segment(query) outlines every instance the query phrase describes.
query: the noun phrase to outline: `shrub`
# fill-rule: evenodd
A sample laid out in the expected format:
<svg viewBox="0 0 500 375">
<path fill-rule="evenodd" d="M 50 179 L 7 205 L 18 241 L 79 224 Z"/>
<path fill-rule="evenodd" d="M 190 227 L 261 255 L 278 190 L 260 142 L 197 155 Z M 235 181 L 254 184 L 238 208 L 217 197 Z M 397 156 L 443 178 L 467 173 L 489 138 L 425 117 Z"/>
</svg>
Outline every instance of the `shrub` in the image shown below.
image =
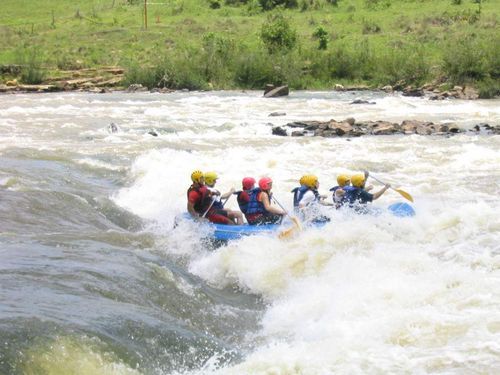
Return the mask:
<svg viewBox="0 0 500 375">
<path fill-rule="evenodd" d="M 500 80 L 496 79 L 486 79 L 484 80 L 479 82 L 477 86 L 479 93 L 479 98 L 484 99 L 491 99 L 500 96 Z"/>
<path fill-rule="evenodd" d="M 430 68 L 427 61 L 424 49 L 413 45 L 404 45 L 399 48 L 394 48 L 388 49 L 386 53 L 379 55 L 376 59 L 376 68 L 380 83 L 385 84 L 394 84 L 401 81 L 407 84 L 420 84 L 428 77 Z"/>
<path fill-rule="evenodd" d="M 236 60 L 236 66 L 235 79 L 236 83 L 244 87 L 254 89 L 262 89 L 266 83 L 274 82 L 274 75 L 272 62 L 267 54 L 263 52 L 255 51 L 257 52 L 243 53 L 238 56 Z"/>
<path fill-rule="evenodd" d="M 231 78 L 232 73 L 231 73 L 230 68 L 233 62 L 235 49 L 235 44 L 233 40 L 224 36 L 211 32 L 203 35 L 203 52 L 200 56 L 200 62 L 199 64 L 201 71 L 207 82 L 211 82 L 220 85 L 226 85 Z"/>
<path fill-rule="evenodd" d="M 321 26 L 320 26 L 313 32 L 313 37 L 317 38 L 319 40 L 319 44 L 318 49 L 322 50 L 326 50 L 328 46 L 328 34 L 326 30 Z"/>
<path fill-rule="evenodd" d="M 445 74 L 455 83 L 463 83 L 472 80 L 480 80 L 484 78 L 488 75 L 487 58 L 487 52 L 478 40 L 471 37 L 466 37 L 459 40 L 452 40 L 445 48 L 443 54 L 443 69 Z"/>
<path fill-rule="evenodd" d="M 287 51 L 291 50 L 295 47 L 297 38 L 295 30 L 290 25 L 285 17 L 280 13 L 276 13 L 267 17 L 266 21 L 262 26 L 260 37 L 270 54 L 279 51 Z"/>
<path fill-rule="evenodd" d="M 362 33 L 365 34 L 373 34 L 381 32 L 381 30 L 380 26 L 373 22 L 364 20 L 363 23 Z"/>
<path fill-rule="evenodd" d="M 267 10 L 271 10 L 277 7 L 292 8 L 296 8 L 298 4 L 298 0 L 259 0 L 260 6 L 261 4 L 262 9 Z"/>
<path fill-rule="evenodd" d="M 42 60 L 43 58 L 40 52 L 37 48 L 30 48 L 32 49 L 21 50 L 17 52 L 17 58 L 19 63 L 22 67 L 21 80 L 23 83 L 30 84 L 41 84 L 45 78 L 45 73 L 42 67 Z"/>
</svg>

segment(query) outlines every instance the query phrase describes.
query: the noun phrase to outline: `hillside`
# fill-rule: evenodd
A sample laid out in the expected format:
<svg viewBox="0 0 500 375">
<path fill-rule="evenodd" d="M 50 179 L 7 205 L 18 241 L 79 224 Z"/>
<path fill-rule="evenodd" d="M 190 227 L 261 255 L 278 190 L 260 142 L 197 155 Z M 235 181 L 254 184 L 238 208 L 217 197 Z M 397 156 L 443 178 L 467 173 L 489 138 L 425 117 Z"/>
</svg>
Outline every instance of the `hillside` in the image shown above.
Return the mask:
<svg viewBox="0 0 500 375">
<path fill-rule="evenodd" d="M 267 83 L 287 84 L 296 89 L 328 89 L 337 84 L 377 87 L 389 84 L 397 86 L 420 85 L 429 82 L 451 86 L 458 84 L 472 84 L 478 87 L 483 97 L 491 97 L 500 93 L 500 29 L 497 12 L 500 8 L 500 0 L 220 0 L 147 0 L 147 29 L 145 25 L 143 0 L 2 0 L 0 18 L 0 84 L 13 79 L 25 83 L 45 83 L 60 78 L 77 79 L 83 75 L 98 75 L 111 86 L 140 83 L 151 88 L 156 87 L 200 89 L 261 88 Z M 109 67 L 124 68 L 124 79 L 111 79 L 118 70 Z M 266 11 L 278 3 L 282 6 Z"/>
</svg>

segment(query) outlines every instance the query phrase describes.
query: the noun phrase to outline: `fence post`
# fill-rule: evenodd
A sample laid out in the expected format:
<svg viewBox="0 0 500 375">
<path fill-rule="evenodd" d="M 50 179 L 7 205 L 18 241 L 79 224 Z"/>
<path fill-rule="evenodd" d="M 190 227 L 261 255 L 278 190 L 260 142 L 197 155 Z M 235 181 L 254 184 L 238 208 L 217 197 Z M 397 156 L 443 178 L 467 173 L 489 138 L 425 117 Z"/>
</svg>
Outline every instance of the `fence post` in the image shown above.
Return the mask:
<svg viewBox="0 0 500 375">
<path fill-rule="evenodd" d="M 147 4 L 147 0 L 144 0 L 144 20 L 145 28 L 147 31 Z"/>
</svg>

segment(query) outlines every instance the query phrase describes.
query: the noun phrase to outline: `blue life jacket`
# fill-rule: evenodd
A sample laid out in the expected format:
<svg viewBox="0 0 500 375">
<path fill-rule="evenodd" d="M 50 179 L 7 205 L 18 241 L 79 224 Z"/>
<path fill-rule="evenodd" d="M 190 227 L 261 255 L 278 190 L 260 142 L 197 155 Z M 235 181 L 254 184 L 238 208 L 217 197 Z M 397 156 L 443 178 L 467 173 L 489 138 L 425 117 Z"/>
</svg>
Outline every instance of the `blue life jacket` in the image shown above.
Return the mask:
<svg viewBox="0 0 500 375">
<path fill-rule="evenodd" d="M 347 185 L 342 187 L 338 185 L 328 190 L 333 192 L 332 196 L 332 200 L 334 204 L 337 209 L 339 208 L 349 201 L 349 197 L 348 192 L 352 191 L 353 186 Z M 345 194 L 339 197 L 336 196 L 336 192 L 340 189 L 342 190 L 346 193 Z"/>
<path fill-rule="evenodd" d="M 263 203 L 257 200 L 258 195 L 262 190 L 259 188 L 255 188 L 248 192 L 249 194 L 250 199 L 247 205 L 246 214 L 264 214 L 267 212 L 264 207 Z"/>
<path fill-rule="evenodd" d="M 332 200 L 334 204 L 338 204 L 341 202 L 337 202 L 335 198 L 336 198 L 336 195 L 335 194 L 338 189 L 342 189 L 341 187 L 337 185 L 338 186 L 334 186 L 328 190 L 332 192 Z"/>
<path fill-rule="evenodd" d="M 346 186 L 342 188 L 345 192 L 343 203 L 347 203 L 351 206 L 355 204 L 359 201 L 359 197 L 363 189 L 361 188 L 356 187 L 352 186 Z"/>
<path fill-rule="evenodd" d="M 315 201 L 319 201 L 320 200 L 320 196 L 317 190 L 314 190 L 304 185 L 299 186 L 301 187 L 297 187 L 292 190 L 292 193 L 294 193 L 293 202 L 294 208 L 299 208 L 300 201 L 302 200 L 307 191 L 311 191 L 314 193 L 315 197 Z"/>
<path fill-rule="evenodd" d="M 246 215 L 249 202 L 249 201 L 243 199 L 242 196 L 243 193 L 249 197 L 249 196 L 248 192 L 244 191 L 238 191 L 233 194 L 237 195 L 237 202 L 239 206 L 240 210 L 244 215 L 245 213 Z"/>
</svg>

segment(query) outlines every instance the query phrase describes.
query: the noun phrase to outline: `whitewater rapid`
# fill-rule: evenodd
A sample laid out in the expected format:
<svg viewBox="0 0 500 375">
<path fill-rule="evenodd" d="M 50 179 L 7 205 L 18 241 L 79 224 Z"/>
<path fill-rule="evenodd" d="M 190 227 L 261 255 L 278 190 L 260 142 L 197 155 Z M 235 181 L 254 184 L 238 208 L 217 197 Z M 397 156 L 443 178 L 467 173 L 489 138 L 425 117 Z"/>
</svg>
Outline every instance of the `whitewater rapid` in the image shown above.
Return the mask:
<svg viewBox="0 0 500 375">
<path fill-rule="evenodd" d="M 0 336 L 7 345 L 0 349 L 0 371 L 57 373 L 59 368 L 75 368 L 86 362 L 83 373 L 191 374 L 254 374 L 495 373 L 500 371 L 500 167 L 500 136 L 468 133 L 451 136 L 371 136 L 355 138 L 273 137 L 271 127 L 301 120 L 376 120 L 399 121 L 411 119 L 458 124 L 464 131 L 479 123 L 500 124 L 500 100 L 438 101 L 374 92 L 293 92 L 287 98 L 265 99 L 260 92 L 198 92 L 164 94 L 84 93 L 0 96 L 0 242 L 3 246 Z M 327 212 L 333 221 L 319 229 L 308 229 L 285 241 L 271 236 L 248 237 L 216 248 L 207 246 L 203 233 L 194 223 L 184 222 L 174 228 L 174 217 L 185 210 L 189 176 L 194 169 L 219 173 L 219 189 L 240 188 L 242 177 L 272 176 L 275 197 L 291 210 L 292 191 L 303 173 L 317 174 L 321 193 L 328 193 L 338 174 L 366 171 L 412 194 L 417 216 L 403 219 L 384 214 L 377 216 Z M 404 198 L 390 190 L 373 204 L 381 208 Z M 354 99 L 370 100 L 374 105 L 350 105 Z M 33 325 L 37 340 L 32 343 L 26 321 Z M 285 116 L 269 117 L 271 112 L 284 112 Z M 227 206 L 237 209 L 234 197 Z"/>
</svg>

